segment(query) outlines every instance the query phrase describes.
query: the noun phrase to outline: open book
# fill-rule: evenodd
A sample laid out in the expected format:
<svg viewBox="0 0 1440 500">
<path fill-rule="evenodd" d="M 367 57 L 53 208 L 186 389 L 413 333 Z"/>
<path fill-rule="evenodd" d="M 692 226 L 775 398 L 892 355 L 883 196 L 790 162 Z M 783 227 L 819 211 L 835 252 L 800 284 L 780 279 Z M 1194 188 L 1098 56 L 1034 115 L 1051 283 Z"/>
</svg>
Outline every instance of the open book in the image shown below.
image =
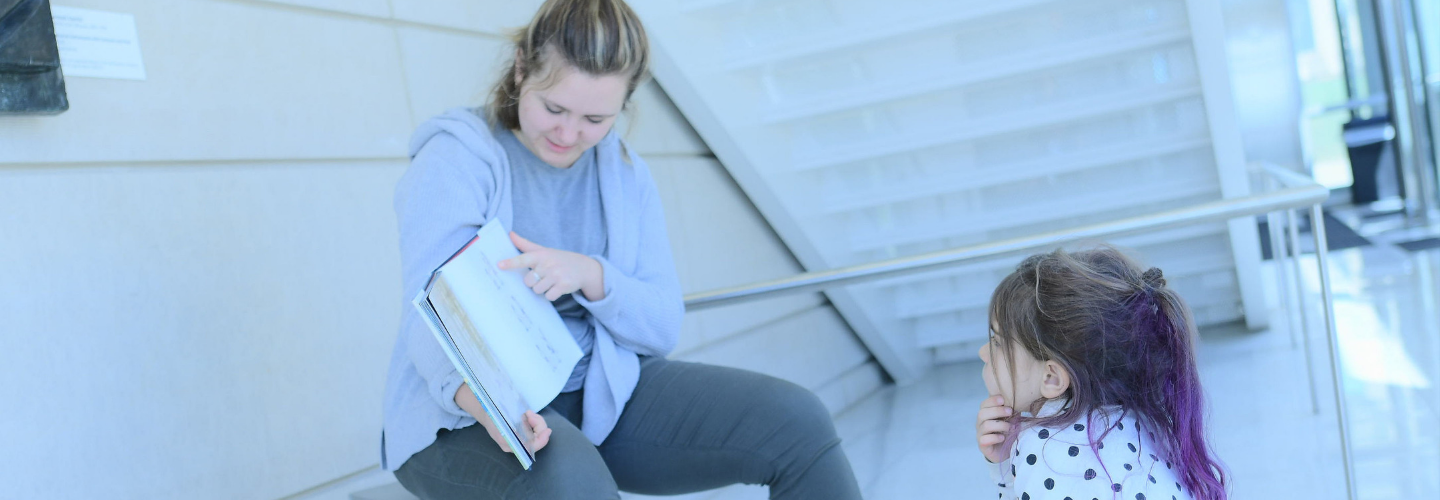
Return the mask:
<svg viewBox="0 0 1440 500">
<path fill-rule="evenodd" d="M 534 463 L 534 451 L 524 447 L 533 437 L 531 429 L 522 419 L 526 410 L 538 411 L 550 403 L 564 387 L 582 353 L 553 305 L 524 284 L 523 275 L 526 270 L 500 270 L 496 265 L 502 260 L 520 255 L 500 222 L 492 221 L 482 227 L 474 238 L 434 271 L 425 288 L 412 301 L 439 342 L 525 470 Z"/>
</svg>

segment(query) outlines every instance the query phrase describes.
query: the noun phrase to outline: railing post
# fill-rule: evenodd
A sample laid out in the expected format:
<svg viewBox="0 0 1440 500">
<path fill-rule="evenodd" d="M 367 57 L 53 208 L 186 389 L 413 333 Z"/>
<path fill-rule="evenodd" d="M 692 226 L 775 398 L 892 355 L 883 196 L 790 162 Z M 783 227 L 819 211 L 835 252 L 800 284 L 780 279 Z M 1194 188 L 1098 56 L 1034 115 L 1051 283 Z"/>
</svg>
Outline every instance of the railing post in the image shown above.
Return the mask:
<svg viewBox="0 0 1440 500">
<path fill-rule="evenodd" d="M 1294 310 L 1291 305 L 1290 296 L 1293 291 L 1288 289 L 1290 282 L 1286 250 L 1288 243 L 1285 239 L 1280 217 L 1277 211 L 1265 213 L 1271 252 L 1271 258 L 1280 282 L 1276 288 L 1279 293 L 1279 299 L 1286 312 L 1288 321 L 1292 326 L 1290 330 L 1291 349 L 1298 347 L 1298 335 L 1294 326 Z M 1278 181 L 1271 176 L 1267 176 L 1264 184 L 1267 192 L 1278 190 Z"/>
<path fill-rule="evenodd" d="M 1317 203 L 1311 208 L 1311 219 L 1312 233 L 1314 237 L 1322 301 L 1335 397 L 1336 413 L 1339 430 L 1341 453 L 1345 475 L 1347 499 L 1356 500 L 1354 468 L 1344 393 L 1342 365 L 1339 356 L 1338 340 L 1336 334 L 1333 297 L 1330 284 L 1328 265 L 1328 248 L 1321 204 Z"/>
<path fill-rule="evenodd" d="M 1293 290 L 1296 296 L 1299 318 L 1299 327 L 1303 346 L 1306 368 L 1306 375 L 1309 382 L 1310 396 L 1312 407 L 1312 414 L 1319 415 L 1318 394 L 1315 380 L 1308 311 L 1304 298 L 1305 294 L 1303 282 L 1303 275 L 1300 261 L 1298 219 L 1295 210 L 1291 209 L 1286 211 L 1290 248 L 1290 261 L 1288 262 L 1295 277 L 1293 285 Z"/>
</svg>

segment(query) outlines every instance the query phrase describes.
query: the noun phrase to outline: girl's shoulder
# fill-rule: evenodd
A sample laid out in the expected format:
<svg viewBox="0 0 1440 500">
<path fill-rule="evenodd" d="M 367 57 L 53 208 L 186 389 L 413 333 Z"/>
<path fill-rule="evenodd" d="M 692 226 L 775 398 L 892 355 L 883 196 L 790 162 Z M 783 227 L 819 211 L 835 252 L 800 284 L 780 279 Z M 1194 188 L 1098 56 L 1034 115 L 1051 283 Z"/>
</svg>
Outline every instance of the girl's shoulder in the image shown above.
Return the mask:
<svg viewBox="0 0 1440 500">
<path fill-rule="evenodd" d="M 1064 491 L 1113 491 L 1143 493 L 1152 498 L 1188 498 L 1182 492 L 1172 465 L 1162 457 L 1134 415 L 1117 407 L 1104 407 L 1080 416 L 1069 422 L 1021 426 L 1012 457 L 1018 490 L 1064 485 Z M 1047 403 L 1048 412 L 1044 409 L 1036 415 L 1042 418 L 1057 415 L 1063 406 L 1052 407 Z M 1134 498 L 1132 493 L 1121 498 Z"/>
<path fill-rule="evenodd" d="M 1068 408 L 1068 401 L 1053 400 L 1048 402 L 1026 424 L 1022 424 L 1016 441 L 1018 445 L 1042 446 L 1052 444 L 1095 446 L 1096 451 L 1103 450 L 1110 443 L 1117 443 L 1126 448 L 1140 448 L 1142 435 L 1139 422 L 1134 414 L 1116 406 L 1108 406 L 1095 409 L 1086 414 L 1078 415 L 1073 419 L 1060 421 L 1048 421 Z"/>
<path fill-rule="evenodd" d="M 1073 420 L 1054 422 L 1045 422 L 1046 417 L 1051 417 L 1059 412 L 1048 414 L 1042 411 L 1032 420 L 1020 426 L 1016 442 L 1017 449 L 1046 448 L 1058 446 L 1068 455 L 1075 456 L 1076 447 L 1089 448 L 1093 445 L 1096 451 L 1102 450 L 1114 443 L 1125 441 L 1120 446 L 1125 446 L 1138 437 L 1138 425 L 1134 417 L 1116 408 L 1094 410 L 1087 415 L 1080 415 Z"/>
</svg>

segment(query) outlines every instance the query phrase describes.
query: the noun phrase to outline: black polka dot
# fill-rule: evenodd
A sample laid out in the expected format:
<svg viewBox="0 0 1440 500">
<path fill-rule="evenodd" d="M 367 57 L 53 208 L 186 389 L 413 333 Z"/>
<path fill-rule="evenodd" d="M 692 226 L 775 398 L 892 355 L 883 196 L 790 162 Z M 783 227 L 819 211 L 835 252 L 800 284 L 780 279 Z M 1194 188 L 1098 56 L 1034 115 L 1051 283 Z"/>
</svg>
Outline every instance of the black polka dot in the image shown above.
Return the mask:
<svg viewBox="0 0 1440 500">
<path fill-rule="evenodd" d="M 1133 466 L 1131 464 L 1127 463 L 1126 463 L 1123 465 L 1126 470 L 1129 471 L 1133 470 Z"/>
<path fill-rule="evenodd" d="M 1145 500 L 1146 496 L 1142 493 L 1137 493 L 1136 496 L 1136 500 Z"/>
<path fill-rule="evenodd" d="M 1131 452 L 1137 452 L 1138 450 L 1134 443 L 1127 443 L 1127 445 Z"/>
<path fill-rule="evenodd" d="M 1070 497 L 1064 497 L 1064 500 L 1072 500 L 1072 498 Z"/>
<path fill-rule="evenodd" d="M 1150 454 L 1149 455 L 1152 460 L 1153 461 L 1158 460 L 1158 458 L 1154 453 Z"/>
<path fill-rule="evenodd" d="M 1170 461 L 1165 461 L 1165 462 L 1167 469 L 1171 469 L 1172 467 L 1172 465 Z"/>
<path fill-rule="evenodd" d="M 1027 494 L 1029 493 L 1023 493 L 1022 491 L 1022 500 L 1029 500 L 1030 498 L 1031 497 Z"/>
<path fill-rule="evenodd" d="M 1124 430 L 1124 427 L 1123 422 L 1119 422 L 1117 423 L 1119 431 L 1120 430 Z"/>
<path fill-rule="evenodd" d="M 1012 463 L 1011 469 L 1012 473 L 1012 477 L 1016 475 L 1016 469 L 1014 464 Z"/>
<path fill-rule="evenodd" d="M 1097 443 L 1097 449 L 1102 449 L 1104 448 L 1104 444 L 1103 441 Z"/>
<path fill-rule="evenodd" d="M 1017 458 L 1020 454 L 1020 450 L 1019 452 L 1018 446 L 1015 450 L 1015 456 L 1017 456 Z"/>
<path fill-rule="evenodd" d="M 1121 490 L 1121 485 L 1118 483 L 1113 483 L 1112 486 L 1112 490 L 1115 492 L 1120 492 Z"/>
<path fill-rule="evenodd" d="M 1045 486 L 1047 490 L 1053 490 L 1055 483 L 1055 481 L 1051 478 L 1047 478 L 1044 483 Z"/>
<path fill-rule="evenodd" d="M 1153 484 L 1156 484 L 1156 481 L 1152 474 L 1148 476 L 1149 481 Z"/>
<path fill-rule="evenodd" d="M 1029 465 L 1033 465 L 1037 462 L 1037 458 L 1035 454 L 1031 454 L 1026 457 L 1026 461 Z"/>
<path fill-rule="evenodd" d="M 1093 469 L 1087 469 L 1084 474 L 1084 480 L 1090 480 L 1094 479 L 1097 475 Z"/>
<path fill-rule="evenodd" d="M 998 494 L 998 498 L 1003 499 L 1004 495 L 1004 493 L 1002 492 Z"/>
<path fill-rule="evenodd" d="M 1177 481 L 1176 486 L 1177 490 L 1179 490 L 1183 492 L 1183 489 L 1180 483 L 1178 482 Z"/>
<path fill-rule="evenodd" d="M 1079 450 L 1078 446 L 1070 446 L 1068 452 L 1069 456 L 1074 457 L 1078 456 Z"/>
<path fill-rule="evenodd" d="M 1081 424 L 1077 423 L 1073 427 L 1075 431 L 1083 431 L 1085 427 Z"/>
<path fill-rule="evenodd" d="M 1006 484 L 1004 483 L 998 483 L 998 486 L 1002 488 L 1006 487 Z"/>
<path fill-rule="evenodd" d="M 1038 434 L 1039 438 L 1042 439 L 1048 439 L 1048 438 L 1050 434 L 1048 429 L 1041 429 Z"/>
</svg>

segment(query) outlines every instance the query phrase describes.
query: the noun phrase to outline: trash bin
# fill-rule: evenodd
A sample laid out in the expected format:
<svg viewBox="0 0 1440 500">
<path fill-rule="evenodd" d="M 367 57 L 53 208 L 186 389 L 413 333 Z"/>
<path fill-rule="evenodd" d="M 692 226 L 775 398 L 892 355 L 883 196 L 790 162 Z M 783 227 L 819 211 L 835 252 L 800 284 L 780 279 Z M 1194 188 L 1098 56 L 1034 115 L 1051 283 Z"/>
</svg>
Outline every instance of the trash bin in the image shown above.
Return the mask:
<svg viewBox="0 0 1440 500">
<path fill-rule="evenodd" d="M 1392 144 L 1396 132 L 1387 115 L 1378 115 L 1372 118 L 1353 120 L 1343 125 L 1342 132 L 1348 151 L 1353 179 L 1351 190 L 1352 203 L 1356 205 L 1368 204 L 1382 199 L 1401 196 L 1401 185 Z"/>
</svg>

